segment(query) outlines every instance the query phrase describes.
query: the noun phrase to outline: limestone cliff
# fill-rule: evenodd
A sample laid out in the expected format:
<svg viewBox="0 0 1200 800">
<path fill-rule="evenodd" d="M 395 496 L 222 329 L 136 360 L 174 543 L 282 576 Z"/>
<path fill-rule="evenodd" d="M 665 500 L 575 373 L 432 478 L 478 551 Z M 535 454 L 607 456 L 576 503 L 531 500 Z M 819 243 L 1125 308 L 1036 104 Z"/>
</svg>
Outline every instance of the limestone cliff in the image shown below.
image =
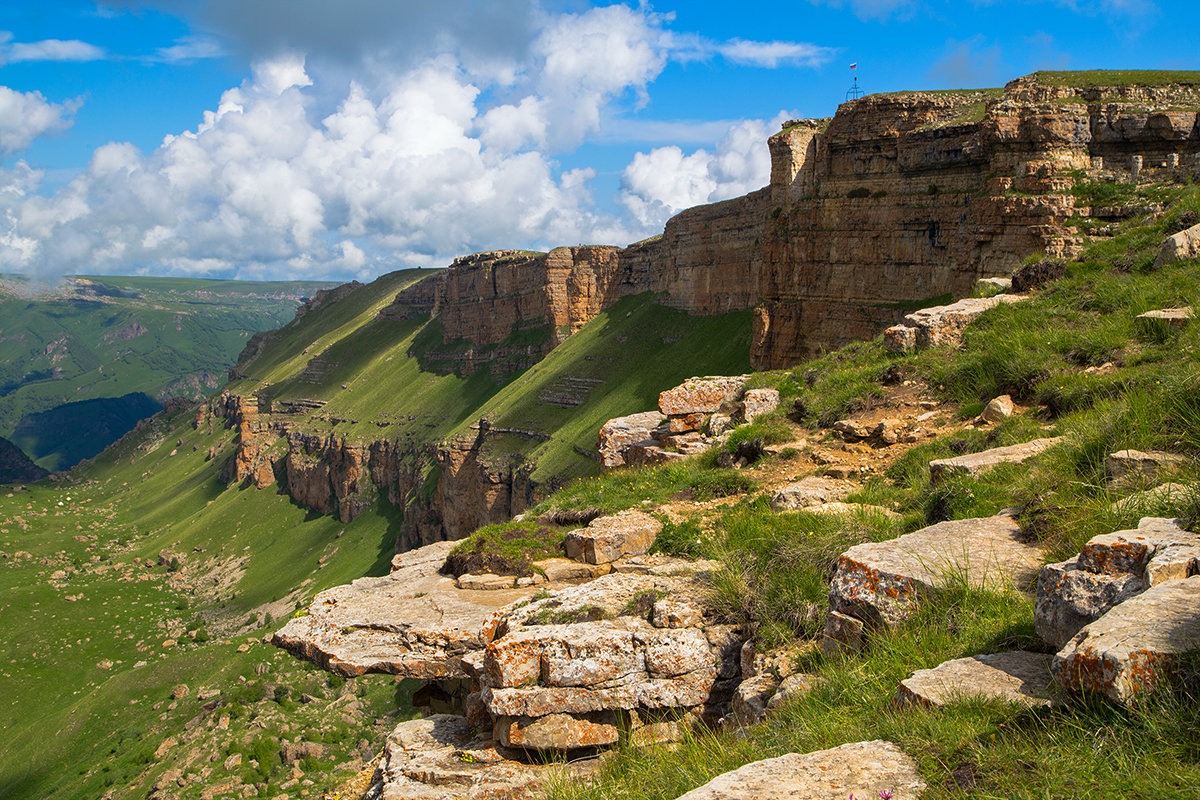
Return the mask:
<svg viewBox="0 0 1200 800">
<path fill-rule="evenodd" d="M 763 252 L 758 284 L 752 361 L 761 369 L 785 366 L 820 350 L 871 336 L 902 313 L 897 306 L 945 294 L 964 296 L 978 277 L 1007 274 L 1032 252 L 1069 256 L 1078 245 L 1070 218 L 1090 211 L 1077 207 L 1071 190 L 1077 180 L 1172 180 L 1196 175 L 1200 140 L 1197 128 L 1200 86 L 1085 88 L 1049 85 L 1035 75 L 1011 82 L 1003 91 L 910 93 L 870 96 L 844 104 L 830 121 L 795 121 L 770 140 L 772 158 L 771 209 L 762 232 Z"/>
</svg>

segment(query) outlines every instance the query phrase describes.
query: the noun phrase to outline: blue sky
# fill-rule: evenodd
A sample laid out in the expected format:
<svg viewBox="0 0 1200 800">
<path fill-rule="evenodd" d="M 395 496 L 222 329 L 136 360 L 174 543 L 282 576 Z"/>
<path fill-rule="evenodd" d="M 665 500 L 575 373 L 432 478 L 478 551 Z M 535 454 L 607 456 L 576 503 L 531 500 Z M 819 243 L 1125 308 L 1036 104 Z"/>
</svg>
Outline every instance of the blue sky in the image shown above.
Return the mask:
<svg viewBox="0 0 1200 800">
<path fill-rule="evenodd" d="M 952 2 L 912 0 L 823 0 L 602 4 L 570 0 L 342 0 L 116 0 L 101 4 L 71 0 L 0 0 L 0 271 L 50 277 L 67 273 L 167 274 L 256 278 L 367 278 L 402 266 L 440 265 L 473 250 L 597 242 L 623 244 L 657 232 L 670 215 L 689 206 L 736 196 L 766 184 L 766 138 L 785 118 L 832 115 L 851 83 L 851 62 L 865 91 L 995 86 L 1037 69 L 1200 68 L 1192 4 L 1151 0 Z"/>
</svg>

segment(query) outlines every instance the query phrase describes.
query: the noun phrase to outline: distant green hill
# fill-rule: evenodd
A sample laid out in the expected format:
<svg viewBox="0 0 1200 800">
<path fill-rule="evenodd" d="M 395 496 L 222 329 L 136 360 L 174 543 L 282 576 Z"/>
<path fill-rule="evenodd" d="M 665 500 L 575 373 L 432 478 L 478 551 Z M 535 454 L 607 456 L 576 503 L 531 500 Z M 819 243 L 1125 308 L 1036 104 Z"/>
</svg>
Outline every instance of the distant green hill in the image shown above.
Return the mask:
<svg viewBox="0 0 1200 800">
<path fill-rule="evenodd" d="M 44 467 L 61 469 L 97 452 L 129 429 L 109 426 L 106 432 L 80 429 L 84 440 L 70 447 L 43 439 L 45 418 L 32 416 L 72 403 L 140 394 L 149 402 L 126 403 L 125 416 L 133 409 L 152 413 L 169 396 L 198 399 L 221 387 L 227 371 L 253 332 L 275 328 L 293 318 L 299 301 L 332 284 L 316 282 L 261 282 L 142 277 L 75 277 L 52 289 L 35 289 L 10 276 L 0 282 L 0 435 L 12 437 Z"/>
</svg>

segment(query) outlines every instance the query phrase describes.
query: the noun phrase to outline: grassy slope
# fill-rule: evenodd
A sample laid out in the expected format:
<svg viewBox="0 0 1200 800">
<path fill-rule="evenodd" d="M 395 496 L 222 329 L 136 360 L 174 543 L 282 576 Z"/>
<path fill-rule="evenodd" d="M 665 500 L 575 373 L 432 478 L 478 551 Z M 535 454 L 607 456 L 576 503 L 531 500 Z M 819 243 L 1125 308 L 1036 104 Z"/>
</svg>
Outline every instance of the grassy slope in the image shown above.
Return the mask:
<svg viewBox="0 0 1200 800">
<path fill-rule="evenodd" d="M 57 293 L 32 299 L 0 294 L 0 317 L 3 321 L 0 357 L 0 435 L 9 435 L 22 416 L 72 402 L 142 392 L 152 397 L 170 395 L 200 398 L 219 385 L 250 332 L 276 327 L 293 317 L 297 299 L 329 284 L 305 282 L 272 283 L 155 278 L 104 278 L 78 279 Z"/>
</svg>

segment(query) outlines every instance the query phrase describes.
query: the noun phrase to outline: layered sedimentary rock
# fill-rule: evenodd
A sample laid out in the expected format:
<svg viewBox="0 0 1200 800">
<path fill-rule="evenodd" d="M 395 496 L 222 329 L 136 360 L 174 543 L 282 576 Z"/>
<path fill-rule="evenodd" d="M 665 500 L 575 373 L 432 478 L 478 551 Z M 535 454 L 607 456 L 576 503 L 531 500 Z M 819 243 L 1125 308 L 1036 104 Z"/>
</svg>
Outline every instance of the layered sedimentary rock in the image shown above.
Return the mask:
<svg viewBox="0 0 1200 800">
<path fill-rule="evenodd" d="M 1003 92 L 909 93 L 870 96 L 842 105 L 833 120 L 792 122 L 772 138 L 772 207 L 763 240 L 752 358 L 758 368 L 782 367 L 818 350 L 872 335 L 902 314 L 895 306 L 946 294 L 966 296 L 977 278 L 1009 272 L 1031 253 L 1070 254 L 1076 246 L 1067 219 L 1078 210 L 1070 190 L 1077 170 L 1129 179 L 1193 176 L 1200 142 L 1194 110 L 1200 102 L 1196 86 L 1083 88 L 1048 85 L 1031 76 L 1011 82 Z"/>
</svg>

